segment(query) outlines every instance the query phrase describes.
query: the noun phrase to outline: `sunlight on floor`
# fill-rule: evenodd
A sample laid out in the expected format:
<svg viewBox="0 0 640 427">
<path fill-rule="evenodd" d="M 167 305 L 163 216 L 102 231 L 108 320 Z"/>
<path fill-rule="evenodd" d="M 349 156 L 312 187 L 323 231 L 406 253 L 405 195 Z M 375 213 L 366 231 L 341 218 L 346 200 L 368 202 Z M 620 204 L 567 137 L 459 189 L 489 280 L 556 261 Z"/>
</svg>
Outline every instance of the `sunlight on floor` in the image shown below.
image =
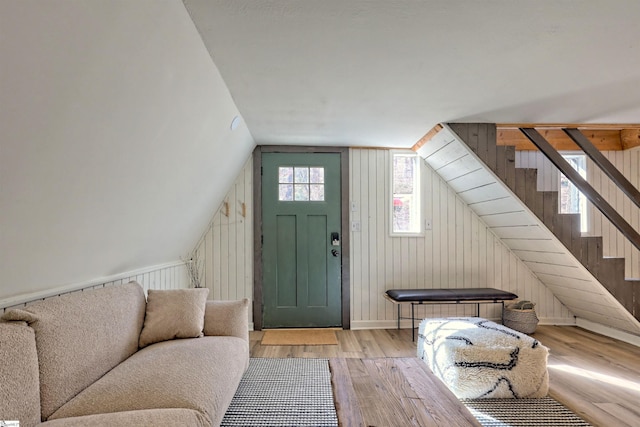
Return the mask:
<svg viewBox="0 0 640 427">
<path fill-rule="evenodd" d="M 640 392 L 640 383 L 603 374 L 567 365 L 558 364 L 554 365 L 549 364 L 548 368 L 557 370 L 591 379 L 593 379 L 638 392 Z"/>
<path fill-rule="evenodd" d="M 483 425 L 489 425 L 493 427 L 512 427 L 511 425 L 482 412 L 483 411 L 472 409 L 474 408 L 468 408 L 474 417 Z"/>
</svg>

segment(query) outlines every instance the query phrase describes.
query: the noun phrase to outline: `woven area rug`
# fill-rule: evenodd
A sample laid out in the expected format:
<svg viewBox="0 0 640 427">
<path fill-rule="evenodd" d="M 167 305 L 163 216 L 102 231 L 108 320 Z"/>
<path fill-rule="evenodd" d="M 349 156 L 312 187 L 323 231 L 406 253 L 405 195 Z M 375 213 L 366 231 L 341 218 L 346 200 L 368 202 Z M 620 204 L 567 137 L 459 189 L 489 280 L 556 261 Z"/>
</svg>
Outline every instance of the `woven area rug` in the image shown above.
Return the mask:
<svg viewBox="0 0 640 427">
<path fill-rule="evenodd" d="M 253 426 L 257 427 L 274 426 L 295 426 L 338 427 L 338 421 L 334 403 L 328 359 L 306 359 L 302 358 L 274 359 L 252 358 L 248 369 L 242 380 L 220 426 Z"/>
<path fill-rule="evenodd" d="M 335 330 L 331 329 L 271 329 L 265 331 L 260 345 L 337 345 L 338 343 Z"/>
<path fill-rule="evenodd" d="M 460 399 L 463 403 L 484 427 L 539 427 L 543 426 L 564 427 L 590 427 L 590 425 L 570 410 L 552 398 L 546 397 L 534 399 Z"/>
</svg>

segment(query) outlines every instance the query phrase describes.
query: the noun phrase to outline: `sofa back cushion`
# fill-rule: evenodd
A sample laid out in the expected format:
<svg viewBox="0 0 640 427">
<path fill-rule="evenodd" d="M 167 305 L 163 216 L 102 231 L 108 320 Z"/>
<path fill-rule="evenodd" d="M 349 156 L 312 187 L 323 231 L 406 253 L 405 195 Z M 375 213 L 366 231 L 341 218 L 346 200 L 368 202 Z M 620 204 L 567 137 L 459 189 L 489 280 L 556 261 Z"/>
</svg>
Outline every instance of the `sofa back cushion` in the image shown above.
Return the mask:
<svg viewBox="0 0 640 427">
<path fill-rule="evenodd" d="M 209 288 L 191 288 L 189 289 L 155 290 L 150 289 L 148 293 L 145 318 L 143 328 L 140 334 L 139 347 L 141 348 L 157 342 L 181 338 L 194 338 L 203 336 L 205 309 Z"/>
<path fill-rule="evenodd" d="M 146 304 L 143 290 L 139 284 L 133 282 L 129 284 L 73 293 L 31 304 L 25 308 L 8 311 L 2 318 L 6 320 L 24 320 L 34 329 L 40 370 L 41 417 L 45 420 L 61 406 L 117 365 L 137 351 L 139 335 L 143 324 Z"/>
<path fill-rule="evenodd" d="M 38 362 L 35 338 L 33 329 L 23 322 L 12 322 L 4 323 L 0 322 L 0 417 L 4 420 L 19 420 L 22 427 L 36 426 L 40 421 L 40 400 Z"/>
</svg>

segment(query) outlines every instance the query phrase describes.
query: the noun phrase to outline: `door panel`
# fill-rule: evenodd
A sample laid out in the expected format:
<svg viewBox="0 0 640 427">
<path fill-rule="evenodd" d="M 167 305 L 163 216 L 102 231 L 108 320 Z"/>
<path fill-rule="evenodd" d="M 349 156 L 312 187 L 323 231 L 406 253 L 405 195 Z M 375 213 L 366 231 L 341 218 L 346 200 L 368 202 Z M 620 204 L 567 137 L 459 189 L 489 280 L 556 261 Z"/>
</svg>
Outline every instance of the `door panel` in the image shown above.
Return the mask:
<svg viewBox="0 0 640 427">
<path fill-rule="evenodd" d="M 309 281 L 307 306 L 311 307 L 323 307 L 328 305 L 328 299 L 327 290 L 329 286 L 326 267 L 328 262 L 327 255 L 327 220 L 326 216 L 313 215 L 308 217 L 307 239 L 308 243 L 307 249 L 308 253 L 307 259 L 312 261 L 308 263 L 308 273 Z M 318 233 L 317 230 L 324 230 L 326 233 Z"/>
<path fill-rule="evenodd" d="M 333 153 L 262 153 L 262 216 L 263 304 L 263 327 L 314 327 L 341 326 L 342 321 L 341 280 L 341 248 L 338 241 L 335 246 L 331 240 L 332 232 L 341 235 L 340 155 Z"/>
</svg>

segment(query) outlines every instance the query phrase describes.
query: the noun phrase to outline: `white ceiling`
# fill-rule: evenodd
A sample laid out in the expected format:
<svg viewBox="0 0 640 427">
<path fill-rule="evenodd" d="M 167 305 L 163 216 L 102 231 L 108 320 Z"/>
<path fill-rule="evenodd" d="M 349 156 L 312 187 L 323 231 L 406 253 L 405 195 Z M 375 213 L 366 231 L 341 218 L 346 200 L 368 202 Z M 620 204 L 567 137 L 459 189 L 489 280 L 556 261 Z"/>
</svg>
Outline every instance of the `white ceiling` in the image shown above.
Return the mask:
<svg viewBox="0 0 640 427">
<path fill-rule="evenodd" d="M 640 123 L 640 2 L 636 0 L 613 1 L 595 0 L 484 1 L 472 0 L 183 0 L 257 144 L 320 144 L 364 146 L 410 147 L 435 124 L 447 121 Z"/>
</svg>

